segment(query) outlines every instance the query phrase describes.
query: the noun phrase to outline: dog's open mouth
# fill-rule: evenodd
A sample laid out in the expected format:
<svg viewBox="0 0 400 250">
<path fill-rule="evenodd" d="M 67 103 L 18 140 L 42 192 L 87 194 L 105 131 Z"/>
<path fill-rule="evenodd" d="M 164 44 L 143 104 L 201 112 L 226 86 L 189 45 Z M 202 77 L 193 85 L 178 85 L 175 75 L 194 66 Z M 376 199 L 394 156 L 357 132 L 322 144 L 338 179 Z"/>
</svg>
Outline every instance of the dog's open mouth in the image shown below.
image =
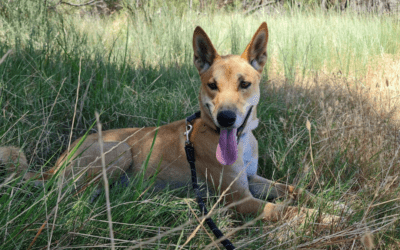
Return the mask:
<svg viewBox="0 0 400 250">
<path fill-rule="evenodd" d="M 245 126 L 252 110 L 252 106 L 249 110 L 243 123 L 239 128 L 229 129 L 220 129 L 220 136 L 218 146 L 217 145 L 216 157 L 219 162 L 224 165 L 232 165 L 237 160 L 238 156 L 238 136 L 239 138 Z"/>
</svg>

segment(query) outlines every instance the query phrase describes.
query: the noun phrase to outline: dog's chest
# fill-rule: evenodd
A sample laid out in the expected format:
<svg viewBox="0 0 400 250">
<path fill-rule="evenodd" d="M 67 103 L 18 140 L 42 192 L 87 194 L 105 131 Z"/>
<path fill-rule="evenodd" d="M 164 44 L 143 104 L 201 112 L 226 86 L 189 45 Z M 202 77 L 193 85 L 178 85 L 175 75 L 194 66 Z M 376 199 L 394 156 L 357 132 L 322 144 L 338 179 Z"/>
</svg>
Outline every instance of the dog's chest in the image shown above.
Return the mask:
<svg viewBox="0 0 400 250">
<path fill-rule="evenodd" d="M 240 143 L 244 144 L 243 145 L 243 157 L 244 167 L 246 168 L 246 172 L 248 176 L 256 175 L 257 171 L 258 164 L 258 160 L 257 157 L 258 153 L 253 151 L 258 150 L 257 143 L 254 137 L 251 132 L 246 132 L 248 133 L 243 134 L 241 138 L 240 139 Z"/>
</svg>

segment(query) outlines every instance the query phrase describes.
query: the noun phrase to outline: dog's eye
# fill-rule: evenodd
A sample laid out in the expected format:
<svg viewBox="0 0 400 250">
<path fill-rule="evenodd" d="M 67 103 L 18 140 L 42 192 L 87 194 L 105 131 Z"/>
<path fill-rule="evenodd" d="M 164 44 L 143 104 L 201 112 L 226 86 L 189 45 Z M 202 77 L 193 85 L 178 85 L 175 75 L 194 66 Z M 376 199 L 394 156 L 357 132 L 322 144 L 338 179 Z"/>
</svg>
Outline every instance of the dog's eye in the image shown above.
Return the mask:
<svg viewBox="0 0 400 250">
<path fill-rule="evenodd" d="M 212 90 L 218 90 L 218 88 L 216 84 L 217 83 L 208 83 L 208 87 Z"/>
<path fill-rule="evenodd" d="M 250 82 L 241 81 L 240 84 L 240 88 L 244 89 L 248 88 L 251 84 Z"/>
</svg>

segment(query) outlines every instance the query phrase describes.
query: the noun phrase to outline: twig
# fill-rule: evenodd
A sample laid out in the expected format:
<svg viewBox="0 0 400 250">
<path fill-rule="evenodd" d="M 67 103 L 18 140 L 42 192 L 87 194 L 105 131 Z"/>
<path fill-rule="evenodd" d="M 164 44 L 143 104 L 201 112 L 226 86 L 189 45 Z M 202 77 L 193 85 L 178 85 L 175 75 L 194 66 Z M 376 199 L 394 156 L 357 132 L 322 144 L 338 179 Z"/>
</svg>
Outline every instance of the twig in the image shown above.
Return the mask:
<svg viewBox="0 0 400 250">
<path fill-rule="evenodd" d="M 36 153 L 40 139 L 42 136 L 51 116 L 53 109 L 56 104 L 61 90 L 66 79 L 65 77 L 64 80 L 62 82 L 56 97 L 52 106 L 50 110 L 50 112 L 46 120 L 45 124 L 37 142 L 35 147 L 33 155 L 29 164 L 31 164 L 33 160 L 33 157 Z M 30 248 L 32 247 L 37 238 L 41 233 L 45 225 L 46 227 L 48 220 L 48 218 L 43 224 L 41 228 L 31 243 L 29 247 Z M 60 200 L 61 192 L 61 188 L 60 186 L 58 197 L 58 202 L 56 205 L 55 210 L 54 210 L 50 213 L 54 213 L 52 212 L 55 211 L 57 215 L 58 204 Z M 54 218 L 52 231 L 50 232 L 52 233 L 54 229 L 55 218 Z M 47 215 L 47 202 L 45 199 L 46 213 Z M 41 167 L 41 176 L 43 176 L 43 170 Z M 44 193 L 46 193 L 46 189 L 44 187 Z M 51 235 L 50 238 L 49 243 L 50 245 L 51 239 Z M 51 214 L 46 217 L 50 218 Z"/>
<path fill-rule="evenodd" d="M 28 250 L 30 250 L 41 233 L 46 225 L 47 225 L 48 221 L 49 220 L 46 220 L 39 229 L 37 233 L 34 238 L 30 244 L 28 248 Z"/>
<path fill-rule="evenodd" d="M 263 219 L 264 215 L 262 213 L 254 219 L 248 222 L 247 222 L 241 226 L 237 227 L 230 231 L 223 237 L 219 239 L 218 239 L 211 243 L 206 246 L 205 246 L 204 250 L 210 249 L 211 248 L 213 243 L 219 243 L 225 239 L 229 237 L 235 233 L 246 228 L 247 228 L 257 222 L 258 220 Z"/>
<path fill-rule="evenodd" d="M 275 1 L 271 1 L 264 4 L 260 5 L 259 5 L 250 9 L 243 14 L 246 15 L 253 11 L 266 6 L 271 4 L 275 3 Z"/>
<path fill-rule="evenodd" d="M 77 106 L 79 98 L 80 83 L 82 82 L 80 81 L 81 75 L 81 64 L 82 58 L 80 58 L 79 66 L 78 81 L 77 89 L 76 94 L 76 99 L 74 107 L 74 112 L 71 127 L 69 138 L 69 141 L 67 151 L 69 155 L 70 152 L 70 148 L 72 140 L 73 130 L 75 122 L 77 109 Z M 74 172 L 72 167 L 72 175 L 74 175 Z M 75 186 L 75 183 L 74 184 Z M 76 189 L 76 186 L 75 187 Z"/>
<path fill-rule="evenodd" d="M 189 237 L 182 247 L 179 249 L 182 249 L 194 236 L 201 226 L 202 228 L 204 223 L 207 218 L 211 218 L 211 215 L 216 207 L 221 201 L 222 199 L 230 189 L 234 182 L 236 182 L 242 174 L 246 171 L 250 164 L 250 161 L 246 166 L 238 175 L 230 184 L 222 193 L 207 215 L 205 215 L 201 222 Z M 227 236 L 226 235 L 212 242 L 217 242 L 217 243 L 221 242 L 226 239 L 227 239 Z M 241 201 L 246 200 L 249 198 L 246 198 Z M 212 245 L 213 245 L 213 243 L 209 244 Z"/>
<path fill-rule="evenodd" d="M 29 246 L 28 249 L 29 250 L 31 249 L 35 242 L 42 232 L 46 225 L 47 225 L 48 221 L 52 215 L 55 211 L 55 208 L 54 208 L 47 217 L 49 218 L 47 219 L 46 220 L 39 229 L 37 233 L 32 241 Z M 53 227 L 54 229 L 54 224 Z"/>
<path fill-rule="evenodd" d="M 95 114 L 97 122 L 98 128 L 98 137 L 101 156 L 102 169 L 104 184 L 105 194 L 106 198 L 107 214 L 109 226 L 110 234 L 111 245 L 111 249 L 115 249 L 114 237 L 112 225 L 111 209 L 109 195 L 109 185 L 106 173 L 105 160 L 103 147 L 102 128 L 99 118 L 99 114 L 96 112 Z"/>
<path fill-rule="evenodd" d="M 148 87 L 142 92 L 146 93 L 148 93 L 146 92 L 150 89 L 148 88 L 151 88 L 154 83 L 163 75 L 161 73 L 152 83 L 148 85 Z"/>
<path fill-rule="evenodd" d="M 0 138 L 0 140 L 13 128 L 16 124 L 26 116 L 29 112 L 28 110 L 27 112 L 22 115 L 14 124 L 10 126 L 7 130 Z"/>
<path fill-rule="evenodd" d="M 312 168 L 315 175 L 315 178 L 321 190 L 322 190 L 322 185 L 320 184 L 318 176 L 316 172 L 315 167 L 313 156 L 312 146 L 311 129 L 311 124 L 307 117 L 306 126 L 306 127 L 309 133 L 309 143 L 310 155 L 312 164 Z M 312 190 L 314 186 L 315 185 L 313 185 Z"/>
<path fill-rule="evenodd" d="M 4 54 L 2 58 L 0 60 L 0 65 L 4 62 L 7 57 L 12 51 L 12 49 L 9 50 L 5 53 L 7 54 Z"/>
<path fill-rule="evenodd" d="M 63 184 L 63 180 L 65 173 L 65 167 L 61 176 L 60 175 L 58 180 L 59 184 L 59 187 L 57 199 L 57 203 L 55 209 L 54 207 L 55 214 L 53 220 L 53 225 L 51 229 L 50 236 L 48 242 L 48 248 L 50 248 L 52 237 L 54 232 L 55 226 L 54 226 L 56 221 L 59 205 L 61 198 L 61 193 Z M 75 105 L 75 109 L 73 118 L 71 126 L 71 130 L 68 148 L 67 150 L 69 153 L 71 140 L 72 134 L 76 112 L 76 103 Z M 79 68 L 78 80 L 77 95 L 76 101 L 77 103 L 79 92 L 80 83 L 81 67 L 81 61 L 80 59 Z M 66 77 L 62 83 L 62 86 L 60 87 L 60 91 L 64 83 L 66 79 Z M 43 177 L 43 174 L 42 170 L 41 168 L 41 173 Z M 50 117 L 49 115 L 48 119 Z"/>
<path fill-rule="evenodd" d="M 35 154 L 36 156 L 37 149 L 38 147 L 45 130 L 47 125 L 48 125 L 49 119 L 51 117 L 53 109 L 57 102 L 59 95 L 64 83 L 65 82 L 67 78 L 64 78 L 59 89 L 55 99 L 50 110 L 49 115 L 48 115 L 45 123 L 43 127 L 43 129 L 39 137 L 36 142 L 37 142 L 34 149 L 32 156 L 28 165 L 32 164 Z M 42 174 L 43 176 L 43 173 L 41 173 Z M 40 171 L 42 172 L 42 170 Z"/>
<path fill-rule="evenodd" d="M 213 235 L 212 237 L 204 226 L 202 221 L 200 219 L 196 214 L 195 212 L 191 207 L 187 199 L 184 199 L 185 202 L 188 206 L 190 210 L 200 224 L 199 224 L 203 229 L 209 237 L 210 238 L 212 242 L 211 244 L 215 246 L 216 248 L 220 250 L 220 249 L 213 239 Z M 198 226 L 192 233 L 188 238 L 184 244 L 182 245 L 180 249 L 184 249 L 182 248 L 189 243 L 191 239 L 195 236 L 200 227 Z"/>
<path fill-rule="evenodd" d="M 97 2 L 96 0 L 93 0 L 86 3 L 80 4 L 73 4 L 68 2 L 60 1 L 60 4 L 64 4 L 75 7 L 80 7 L 90 5 L 94 3 L 98 3 Z"/>
<path fill-rule="evenodd" d="M 63 188 L 63 179 L 65 175 L 65 168 L 64 168 L 62 173 L 59 177 L 59 181 L 58 179 L 59 185 L 59 190 L 57 199 L 57 203 L 55 209 L 55 215 L 53 221 L 53 227 L 52 227 L 48 243 L 48 248 L 50 249 L 51 242 L 54 231 L 55 226 L 54 226 L 56 221 L 58 210 L 58 205 L 60 201 L 62 186 Z M 81 68 L 81 60 L 80 58 L 79 68 L 78 81 L 77 94 L 75 106 L 74 114 L 71 126 L 71 130 L 70 135 L 68 148 L 67 151 L 69 155 L 71 141 L 73 130 L 76 113 L 76 107 L 78 99 L 79 93 L 80 84 Z"/>
<path fill-rule="evenodd" d="M 146 241 L 142 241 L 136 245 L 134 246 L 129 247 L 128 250 L 137 249 L 139 248 L 142 249 L 142 247 L 148 244 L 150 244 L 163 237 L 167 235 L 181 230 L 185 227 L 193 223 L 192 221 L 188 220 L 188 221 L 184 223 L 177 227 L 171 229 L 154 237 L 153 237 Z M 238 205 L 247 201 L 249 199 L 242 199 L 242 200 L 232 203 L 225 207 L 220 209 L 221 211 L 225 211 Z M 204 220 L 212 215 L 210 209 L 210 213 L 207 215 L 200 217 L 198 217 L 202 220 Z M 226 238 L 224 237 L 220 238 L 223 240 Z"/>
</svg>

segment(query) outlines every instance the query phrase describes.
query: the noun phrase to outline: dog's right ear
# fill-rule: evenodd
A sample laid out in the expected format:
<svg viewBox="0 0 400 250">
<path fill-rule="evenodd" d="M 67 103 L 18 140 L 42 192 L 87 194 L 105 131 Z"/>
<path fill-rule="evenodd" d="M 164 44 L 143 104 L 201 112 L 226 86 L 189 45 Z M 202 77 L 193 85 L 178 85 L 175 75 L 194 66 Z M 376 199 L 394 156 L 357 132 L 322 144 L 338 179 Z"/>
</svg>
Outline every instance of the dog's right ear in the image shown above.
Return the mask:
<svg viewBox="0 0 400 250">
<path fill-rule="evenodd" d="M 213 63 L 219 56 L 209 38 L 205 32 L 201 27 L 197 26 L 194 32 L 193 37 L 194 62 L 194 63 L 200 74 L 204 73 Z"/>
</svg>

